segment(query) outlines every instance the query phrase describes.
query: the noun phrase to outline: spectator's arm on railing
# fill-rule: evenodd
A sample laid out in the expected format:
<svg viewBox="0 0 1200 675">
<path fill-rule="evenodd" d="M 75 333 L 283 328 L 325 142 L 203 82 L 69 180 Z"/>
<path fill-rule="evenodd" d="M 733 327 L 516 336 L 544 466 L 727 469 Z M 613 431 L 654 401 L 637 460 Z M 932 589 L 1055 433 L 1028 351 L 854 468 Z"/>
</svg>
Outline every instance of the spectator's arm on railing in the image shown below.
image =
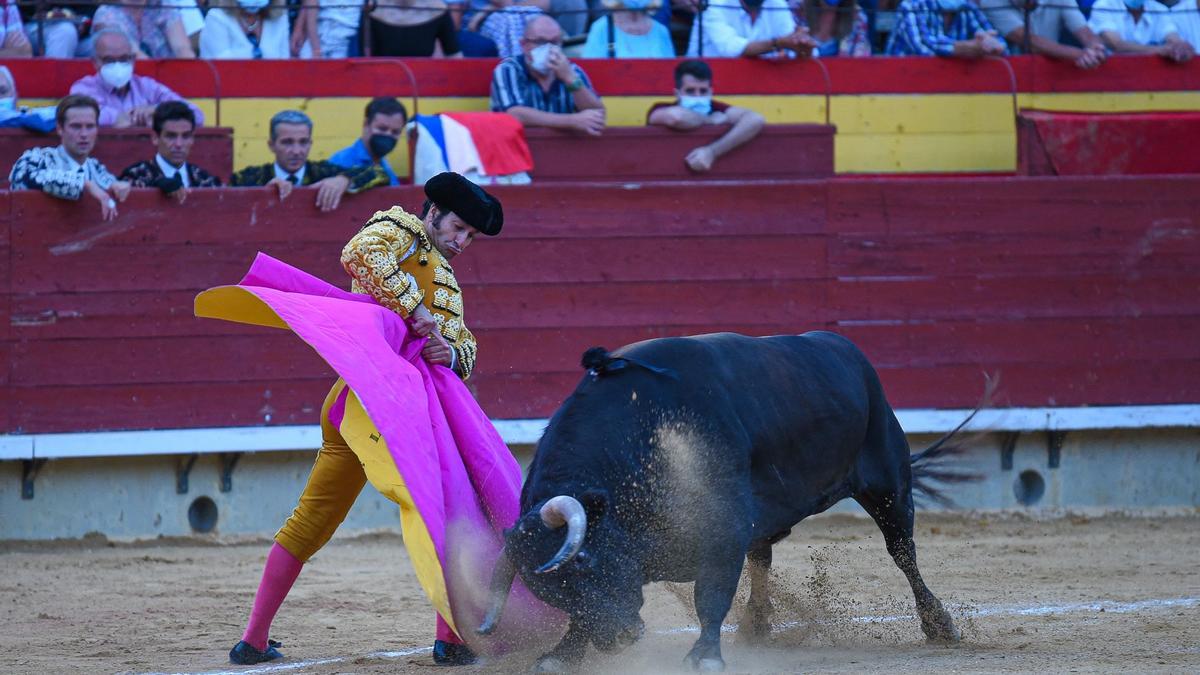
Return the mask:
<svg viewBox="0 0 1200 675">
<path fill-rule="evenodd" d="M 683 131 L 695 129 L 706 123 L 706 117 L 677 105 L 672 105 L 659 108 L 653 111 L 648 118 L 648 125 L 662 126 Z"/>
<path fill-rule="evenodd" d="M 174 57 L 179 58 L 195 58 L 196 55 L 191 42 L 184 28 L 182 20 L 177 17 L 166 24 L 164 31 L 168 44 L 171 48 Z"/>
<path fill-rule="evenodd" d="M 745 108 L 731 107 L 724 112 L 726 122 L 733 124 L 731 129 L 713 142 L 695 149 L 688 154 L 685 161 L 692 170 L 699 172 L 707 172 L 717 159 L 734 149 L 748 142 L 758 135 L 765 124 L 765 120 L 761 114 Z"/>
<path fill-rule="evenodd" d="M 0 58 L 20 58 L 32 56 L 32 47 L 30 42 L 24 31 L 18 22 L 15 27 L 11 27 L 5 35 L 3 42 L 0 46 Z"/>
</svg>

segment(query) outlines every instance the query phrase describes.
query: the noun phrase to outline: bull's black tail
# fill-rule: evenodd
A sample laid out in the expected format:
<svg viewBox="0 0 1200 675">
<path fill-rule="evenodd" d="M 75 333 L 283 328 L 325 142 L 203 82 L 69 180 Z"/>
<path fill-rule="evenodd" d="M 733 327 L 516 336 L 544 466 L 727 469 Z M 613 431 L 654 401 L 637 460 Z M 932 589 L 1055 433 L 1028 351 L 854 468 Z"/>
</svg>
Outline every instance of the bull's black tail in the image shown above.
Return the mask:
<svg viewBox="0 0 1200 675">
<path fill-rule="evenodd" d="M 913 490 L 933 501 L 947 508 L 953 508 L 957 505 L 936 484 L 959 484 L 979 481 L 984 477 L 979 474 L 966 472 L 946 466 L 948 460 L 953 460 L 962 455 L 971 447 L 973 439 L 964 439 L 959 434 L 977 414 L 982 409 L 989 406 L 998 383 L 998 378 L 988 378 L 983 397 L 975 409 L 957 426 L 921 452 L 910 456 Z"/>
</svg>

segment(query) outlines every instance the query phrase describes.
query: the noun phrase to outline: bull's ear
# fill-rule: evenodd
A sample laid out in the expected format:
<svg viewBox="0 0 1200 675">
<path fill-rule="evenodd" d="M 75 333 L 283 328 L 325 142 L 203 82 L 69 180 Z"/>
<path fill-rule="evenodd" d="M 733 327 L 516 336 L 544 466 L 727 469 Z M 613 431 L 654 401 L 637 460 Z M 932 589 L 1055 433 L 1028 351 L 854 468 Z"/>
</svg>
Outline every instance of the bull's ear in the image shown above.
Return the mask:
<svg viewBox="0 0 1200 675">
<path fill-rule="evenodd" d="M 587 517 L 588 523 L 592 523 L 597 522 L 602 519 L 608 508 L 609 504 L 609 496 L 607 492 L 603 490 L 596 489 L 586 491 L 580 496 L 579 500 L 584 507 Z"/>
</svg>

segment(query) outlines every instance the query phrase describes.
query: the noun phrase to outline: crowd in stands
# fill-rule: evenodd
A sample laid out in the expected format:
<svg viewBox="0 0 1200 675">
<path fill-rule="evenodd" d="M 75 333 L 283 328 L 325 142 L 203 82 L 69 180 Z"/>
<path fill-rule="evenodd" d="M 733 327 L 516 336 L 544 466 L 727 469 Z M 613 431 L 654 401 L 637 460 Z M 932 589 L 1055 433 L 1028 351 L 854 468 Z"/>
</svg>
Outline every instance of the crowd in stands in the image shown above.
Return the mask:
<svg viewBox="0 0 1200 675">
<path fill-rule="evenodd" d="M 556 22 L 568 52 L 587 58 L 734 57 L 773 58 L 896 56 L 937 56 L 968 59 L 1031 52 L 1075 63 L 1080 68 L 1098 68 L 1111 53 L 1151 53 L 1176 61 L 1189 60 L 1200 47 L 1200 0 L 372 0 L 49 0 L 37 3 L 0 0 L 0 58 L 31 56 L 97 58 L 103 36 L 119 32 L 127 37 L 133 58 L 271 59 L 370 56 L 413 57 L 518 57 L 525 53 L 524 36 L 530 23 Z"/>
</svg>

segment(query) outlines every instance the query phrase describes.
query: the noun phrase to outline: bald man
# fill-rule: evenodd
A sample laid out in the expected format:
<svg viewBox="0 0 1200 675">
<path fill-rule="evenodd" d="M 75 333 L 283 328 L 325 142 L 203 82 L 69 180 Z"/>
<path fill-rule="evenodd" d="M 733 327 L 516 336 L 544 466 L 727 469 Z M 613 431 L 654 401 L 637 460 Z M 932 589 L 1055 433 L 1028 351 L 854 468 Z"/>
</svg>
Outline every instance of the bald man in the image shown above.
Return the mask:
<svg viewBox="0 0 1200 675">
<path fill-rule="evenodd" d="M 169 88 L 149 77 L 133 74 L 135 51 L 127 36 L 118 30 L 105 28 L 95 35 L 93 61 L 98 73 L 80 79 L 72 85 L 69 93 L 88 96 L 96 100 L 100 106 L 99 125 L 116 127 L 147 126 L 151 124 L 157 105 L 168 101 L 183 101 L 192 109 L 198 127 L 203 124 L 204 117 L 202 111 Z"/>
<path fill-rule="evenodd" d="M 527 127 L 551 127 L 599 136 L 605 128 L 605 107 L 583 70 L 567 58 L 562 51 L 563 32 L 557 21 L 543 14 L 529 21 L 521 41 L 522 54 L 502 60 L 495 69 L 491 89 L 491 109 L 495 112 L 506 112 L 520 120 Z"/>
</svg>

